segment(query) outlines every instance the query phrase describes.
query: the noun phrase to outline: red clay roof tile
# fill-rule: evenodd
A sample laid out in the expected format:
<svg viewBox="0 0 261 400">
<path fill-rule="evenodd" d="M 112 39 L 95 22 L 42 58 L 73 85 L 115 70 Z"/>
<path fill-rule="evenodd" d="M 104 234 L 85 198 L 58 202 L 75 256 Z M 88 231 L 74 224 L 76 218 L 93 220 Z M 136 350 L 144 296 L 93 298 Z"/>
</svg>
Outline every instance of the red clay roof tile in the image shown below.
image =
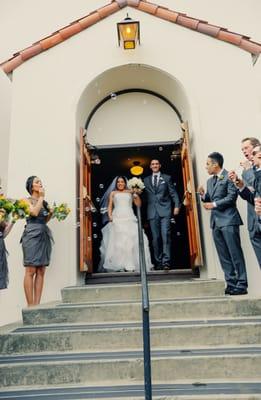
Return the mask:
<svg viewBox="0 0 261 400">
<path fill-rule="evenodd" d="M 177 13 L 168 9 L 161 7 L 160 6 L 157 10 L 155 15 L 160 18 L 174 23 L 176 22 L 177 18 L 179 15 L 179 13 Z"/>
<path fill-rule="evenodd" d="M 31 58 L 36 55 L 42 52 L 42 48 L 40 44 L 41 43 L 36 43 L 30 47 L 21 51 L 20 53 L 23 61 L 25 61 L 30 58 Z"/>
<path fill-rule="evenodd" d="M 138 7 L 138 6 L 140 2 L 140 0 L 127 0 L 127 5 L 134 7 Z"/>
<path fill-rule="evenodd" d="M 257 55 L 261 53 L 261 44 L 249 41 L 249 40 L 242 39 L 239 47 L 253 54 Z"/>
<path fill-rule="evenodd" d="M 221 29 L 217 36 L 218 39 L 228 42 L 235 45 L 240 45 L 240 43 L 242 39 L 242 35 L 237 34 L 230 32 L 222 30 Z"/>
<path fill-rule="evenodd" d="M 181 25 L 190 29 L 192 29 L 196 30 L 199 23 L 199 20 L 195 19 L 185 16 L 179 15 L 176 22 L 177 22 L 177 24 Z"/>
<path fill-rule="evenodd" d="M 159 18 L 181 25 L 185 27 L 210 36 L 237 46 L 244 50 L 256 55 L 261 54 L 261 44 L 251 41 L 249 37 L 232 32 L 219 26 L 208 24 L 208 22 L 189 17 L 185 14 L 170 10 L 157 4 L 151 3 L 145 0 L 112 0 L 110 3 L 80 19 L 52 34 L 29 47 L 17 53 L 10 59 L 4 62 L 0 65 L 5 72 L 9 73 L 16 68 L 23 62 L 40 53 L 58 44 L 110 15 L 127 6 L 133 7 L 156 16 Z"/>
<path fill-rule="evenodd" d="M 98 12 L 96 10 L 95 12 L 83 18 L 78 21 L 80 25 L 81 25 L 83 29 L 85 29 L 90 26 L 96 23 L 100 20 L 100 16 Z"/>
<path fill-rule="evenodd" d="M 140 1 L 139 6 L 138 4 L 138 9 L 145 12 L 152 14 L 156 14 L 155 13 L 158 7 L 157 5 L 151 3 L 147 3 L 144 1 Z"/>
<path fill-rule="evenodd" d="M 64 28 L 59 31 L 63 39 L 64 40 L 65 40 L 81 31 L 83 28 L 79 22 L 75 23 L 75 22 L 70 25 Z"/>
<path fill-rule="evenodd" d="M 201 33 L 203 33 L 213 37 L 216 37 L 218 34 L 221 28 L 217 26 L 216 26 L 206 23 L 199 22 L 198 27 L 197 25 L 197 30 Z"/>
<path fill-rule="evenodd" d="M 41 46 L 43 50 L 46 50 L 54 46 L 63 41 L 63 39 L 60 33 L 56 33 L 40 41 Z"/>
<path fill-rule="evenodd" d="M 7 74 L 11 72 L 23 63 L 22 56 L 20 55 L 18 55 L 3 63 L 1 66 L 5 73 Z"/>
<path fill-rule="evenodd" d="M 127 0 L 115 0 L 118 5 L 120 8 L 124 8 L 127 4 Z"/>
<path fill-rule="evenodd" d="M 112 2 L 112 3 L 105 6 L 97 10 L 99 15 L 101 19 L 104 18 L 105 18 L 109 15 L 110 15 L 115 12 L 119 10 L 120 8 L 117 2 Z"/>
</svg>

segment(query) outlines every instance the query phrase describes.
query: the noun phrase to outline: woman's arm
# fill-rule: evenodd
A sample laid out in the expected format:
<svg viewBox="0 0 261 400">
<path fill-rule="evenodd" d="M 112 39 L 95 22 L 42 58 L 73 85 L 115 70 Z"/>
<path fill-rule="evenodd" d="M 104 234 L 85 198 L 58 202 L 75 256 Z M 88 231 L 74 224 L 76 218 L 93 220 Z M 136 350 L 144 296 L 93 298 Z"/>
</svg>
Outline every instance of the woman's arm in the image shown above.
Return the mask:
<svg viewBox="0 0 261 400">
<path fill-rule="evenodd" d="M 43 204 L 45 193 L 44 189 L 43 188 L 39 190 L 39 197 L 35 203 L 34 205 L 30 200 L 27 200 L 29 204 L 30 208 L 30 215 L 33 216 L 37 217 L 40 211 L 43 206 Z"/>
<path fill-rule="evenodd" d="M 113 203 L 113 198 L 114 192 L 111 192 L 109 197 L 108 210 L 108 216 L 110 221 L 112 221 L 112 217 Z"/>
<path fill-rule="evenodd" d="M 13 226 L 15 222 L 10 222 L 6 223 L 6 224 L 5 228 L 3 232 L 3 236 L 4 238 L 9 234 L 12 229 Z"/>
</svg>

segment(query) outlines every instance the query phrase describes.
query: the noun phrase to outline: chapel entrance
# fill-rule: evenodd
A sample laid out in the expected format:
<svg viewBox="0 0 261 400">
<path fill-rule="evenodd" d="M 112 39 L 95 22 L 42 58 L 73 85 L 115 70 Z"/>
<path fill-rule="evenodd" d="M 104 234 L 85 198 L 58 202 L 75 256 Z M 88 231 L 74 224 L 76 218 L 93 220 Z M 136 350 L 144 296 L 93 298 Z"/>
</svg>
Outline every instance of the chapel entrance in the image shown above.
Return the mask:
<svg viewBox="0 0 261 400">
<path fill-rule="evenodd" d="M 82 139 L 82 163 L 80 184 L 82 188 L 80 203 L 82 212 L 81 225 L 80 269 L 89 273 L 97 273 L 100 260 L 99 248 L 102 236 L 102 222 L 99 207 L 100 200 L 115 176 L 124 175 L 129 179 L 132 175 L 129 169 L 138 162 L 144 169 L 141 179 L 150 174 L 150 159 L 159 159 L 162 165 L 162 172 L 171 175 L 182 203 L 180 215 L 171 218 L 172 256 L 172 268 L 177 270 L 190 268 L 194 269 L 202 264 L 202 257 L 198 221 L 195 187 L 190 155 L 187 124 L 183 124 L 183 138 L 173 142 L 118 146 L 93 146 Z M 142 214 L 143 226 L 151 244 L 151 233 L 146 217 L 146 197 L 142 196 L 143 203 Z M 153 263 L 153 252 L 151 248 L 152 261 Z"/>
</svg>

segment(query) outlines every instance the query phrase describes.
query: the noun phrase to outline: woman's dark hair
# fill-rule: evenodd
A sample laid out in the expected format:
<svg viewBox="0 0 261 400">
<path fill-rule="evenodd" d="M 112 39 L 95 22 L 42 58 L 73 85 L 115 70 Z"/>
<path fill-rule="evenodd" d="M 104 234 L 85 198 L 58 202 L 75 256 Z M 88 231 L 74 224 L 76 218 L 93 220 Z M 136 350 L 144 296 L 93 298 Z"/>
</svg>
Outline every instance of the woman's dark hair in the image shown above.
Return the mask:
<svg viewBox="0 0 261 400">
<path fill-rule="evenodd" d="M 34 179 L 38 176 L 31 176 L 27 178 L 26 183 L 26 189 L 30 195 L 32 195 L 32 191 L 33 183 Z M 49 212 L 50 209 L 48 204 L 44 199 L 43 201 L 43 206 L 46 210 L 47 211 Z"/>
<path fill-rule="evenodd" d="M 118 176 L 115 183 L 115 189 L 117 189 L 117 184 L 119 180 L 119 179 L 123 179 L 126 185 L 127 185 L 127 178 L 124 176 Z"/>
<path fill-rule="evenodd" d="M 26 189 L 31 196 L 32 193 L 33 182 L 34 180 L 34 179 L 38 176 L 31 176 L 27 178 L 26 183 Z"/>
</svg>

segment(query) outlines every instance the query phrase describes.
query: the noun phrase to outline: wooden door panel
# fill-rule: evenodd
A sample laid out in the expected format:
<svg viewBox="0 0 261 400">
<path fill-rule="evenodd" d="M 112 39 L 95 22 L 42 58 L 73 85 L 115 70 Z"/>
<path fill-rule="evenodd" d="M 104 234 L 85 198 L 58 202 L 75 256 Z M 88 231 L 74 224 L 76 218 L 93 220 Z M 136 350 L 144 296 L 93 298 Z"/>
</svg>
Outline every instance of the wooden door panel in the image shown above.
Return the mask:
<svg viewBox="0 0 261 400">
<path fill-rule="evenodd" d="M 80 271 L 86 271 L 91 274 L 93 270 L 92 253 L 92 212 L 91 189 L 91 164 L 90 155 L 86 147 L 84 140 L 84 131 L 81 127 L 80 134 L 80 161 L 79 198 L 80 202 L 79 206 L 80 212 Z"/>
<path fill-rule="evenodd" d="M 191 264 L 192 268 L 203 265 L 202 251 L 201 242 L 200 236 L 196 194 L 193 171 L 189 139 L 189 132 L 187 123 L 182 123 L 183 137 L 183 141 L 181 155 L 183 177 L 184 187 L 184 199 L 183 203 L 186 208 L 186 215 L 188 231 L 189 243 L 190 256 Z"/>
</svg>

